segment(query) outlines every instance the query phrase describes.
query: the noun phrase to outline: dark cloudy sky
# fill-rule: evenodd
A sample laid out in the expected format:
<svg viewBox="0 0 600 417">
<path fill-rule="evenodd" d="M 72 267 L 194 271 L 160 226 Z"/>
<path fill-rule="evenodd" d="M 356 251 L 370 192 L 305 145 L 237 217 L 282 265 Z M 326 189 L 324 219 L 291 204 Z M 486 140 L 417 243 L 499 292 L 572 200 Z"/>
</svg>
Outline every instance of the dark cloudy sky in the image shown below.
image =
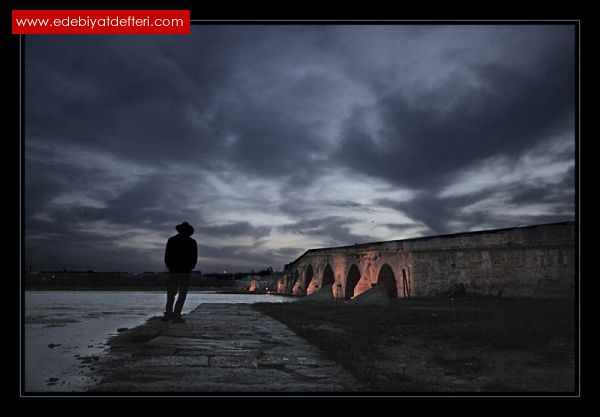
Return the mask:
<svg viewBox="0 0 600 417">
<path fill-rule="evenodd" d="M 163 270 L 164 245 L 177 223 L 186 220 L 195 226 L 200 255 L 198 268 L 205 272 L 260 269 L 271 264 L 276 270 L 310 248 L 574 219 L 574 28 L 569 26 L 434 26 L 284 26 L 260 26 L 192 26 L 192 35 L 146 36 L 27 36 L 25 52 L 25 196 L 25 262 L 35 270 L 56 268 L 133 271 Z"/>
</svg>

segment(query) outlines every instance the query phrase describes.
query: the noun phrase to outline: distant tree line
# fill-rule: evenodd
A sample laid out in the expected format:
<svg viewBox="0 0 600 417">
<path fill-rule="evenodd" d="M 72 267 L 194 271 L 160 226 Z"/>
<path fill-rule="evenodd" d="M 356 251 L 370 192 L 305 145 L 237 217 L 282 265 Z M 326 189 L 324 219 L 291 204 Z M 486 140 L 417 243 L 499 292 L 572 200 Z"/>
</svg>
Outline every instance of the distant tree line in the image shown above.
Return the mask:
<svg viewBox="0 0 600 417">
<path fill-rule="evenodd" d="M 134 274 L 112 273 L 95 272 L 91 273 L 63 273 L 52 272 L 48 273 L 26 273 L 24 277 L 25 285 L 25 290 L 34 289 L 93 289 L 116 288 L 164 288 L 166 283 L 167 273 L 154 273 Z M 191 287 L 231 287 L 235 286 L 235 281 L 201 276 L 200 274 L 192 274 Z"/>
<path fill-rule="evenodd" d="M 26 290 L 33 289 L 92 289 L 115 288 L 165 288 L 168 272 L 146 272 L 139 274 L 125 273 L 117 271 L 113 272 L 96 272 L 92 270 L 85 271 L 63 271 L 42 271 L 38 273 L 25 272 L 24 277 L 24 286 Z M 253 271 L 233 273 L 216 273 L 202 274 L 200 270 L 192 272 L 191 287 L 233 287 L 237 285 L 235 281 L 251 275 L 267 276 L 274 273 L 273 268 L 270 266 L 257 272 Z"/>
<path fill-rule="evenodd" d="M 205 274 L 204 276 L 213 278 L 222 279 L 229 279 L 238 280 L 244 278 L 248 276 L 263 276 L 270 275 L 276 273 L 271 266 L 269 266 L 263 269 L 262 269 L 257 272 L 253 270 L 247 272 L 225 273 L 216 273 L 216 272 Z"/>
</svg>

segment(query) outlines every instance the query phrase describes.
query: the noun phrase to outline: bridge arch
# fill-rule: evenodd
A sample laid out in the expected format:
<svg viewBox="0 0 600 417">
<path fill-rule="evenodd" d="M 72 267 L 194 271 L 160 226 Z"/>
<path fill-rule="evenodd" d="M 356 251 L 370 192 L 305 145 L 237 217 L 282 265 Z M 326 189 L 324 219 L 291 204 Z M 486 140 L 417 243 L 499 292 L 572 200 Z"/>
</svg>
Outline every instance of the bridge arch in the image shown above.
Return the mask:
<svg viewBox="0 0 600 417">
<path fill-rule="evenodd" d="M 354 291 L 356 286 L 360 280 L 361 276 L 358 268 L 354 263 L 350 268 L 346 277 L 346 282 L 344 295 L 344 299 L 347 300 L 354 296 Z"/>
<path fill-rule="evenodd" d="M 297 287 L 300 275 L 298 270 L 295 270 L 294 272 L 290 290 L 291 290 L 292 294 L 296 294 L 298 290 L 298 288 Z"/>
<path fill-rule="evenodd" d="M 313 268 L 311 264 L 310 263 L 305 273 L 304 282 L 304 288 L 305 292 L 307 292 L 310 284 L 314 276 L 314 272 Z"/>
<path fill-rule="evenodd" d="M 327 264 L 324 269 L 322 283 L 321 288 L 326 286 L 327 285 L 332 285 L 335 283 L 335 279 L 333 271 L 330 265 L 328 264 Z"/>
<path fill-rule="evenodd" d="M 292 271 L 287 276 L 285 288 L 287 293 L 293 293 L 293 291 L 296 281 L 297 281 L 298 273 L 297 271 Z"/>
<path fill-rule="evenodd" d="M 386 289 L 388 296 L 392 298 L 398 298 L 397 288 L 397 284 L 394 272 L 388 263 L 384 263 L 381 268 L 378 275 L 377 284 L 384 285 Z"/>
</svg>

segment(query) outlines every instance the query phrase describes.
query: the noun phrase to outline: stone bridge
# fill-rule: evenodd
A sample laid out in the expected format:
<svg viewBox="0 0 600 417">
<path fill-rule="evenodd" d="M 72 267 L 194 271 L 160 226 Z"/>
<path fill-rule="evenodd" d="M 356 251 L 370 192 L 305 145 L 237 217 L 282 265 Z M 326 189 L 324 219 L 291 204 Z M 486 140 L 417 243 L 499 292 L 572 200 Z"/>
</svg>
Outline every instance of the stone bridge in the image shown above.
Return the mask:
<svg viewBox="0 0 600 417">
<path fill-rule="evenodd" d="M 335 299 L 348 299 L 353 298 L 379 284 L 385 285 L 389 297 L 435 296 L 460 289 L 470 293 L 501 296 L 528 296 L 550 298 L 573 296 L 575 286 L 575 222 L 563 222 L 558 223 L 434 236 L 309 250 L 286 266 L 284 277 L 278 282 L 277 293 L 300 295 L 309 295 L 324 288 L 332 292 Z"/>
</svg>

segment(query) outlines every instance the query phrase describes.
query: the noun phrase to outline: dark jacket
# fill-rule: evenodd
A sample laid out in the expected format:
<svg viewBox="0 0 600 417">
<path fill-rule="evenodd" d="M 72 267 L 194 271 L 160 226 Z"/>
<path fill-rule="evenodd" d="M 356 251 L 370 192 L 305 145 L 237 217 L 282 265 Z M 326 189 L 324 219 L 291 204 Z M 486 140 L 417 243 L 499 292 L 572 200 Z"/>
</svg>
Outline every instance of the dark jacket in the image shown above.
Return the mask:
<svg viewBox="0 0 600 417">
<path fill-rule="evenodd" d="M 170 272 L 191 272 L 197 264 L 197 244 L 195 240 L 187 235 L 178 234 L 169 238 L 167 244 L 165 254 L 165 263 Z"/>
</svg>

